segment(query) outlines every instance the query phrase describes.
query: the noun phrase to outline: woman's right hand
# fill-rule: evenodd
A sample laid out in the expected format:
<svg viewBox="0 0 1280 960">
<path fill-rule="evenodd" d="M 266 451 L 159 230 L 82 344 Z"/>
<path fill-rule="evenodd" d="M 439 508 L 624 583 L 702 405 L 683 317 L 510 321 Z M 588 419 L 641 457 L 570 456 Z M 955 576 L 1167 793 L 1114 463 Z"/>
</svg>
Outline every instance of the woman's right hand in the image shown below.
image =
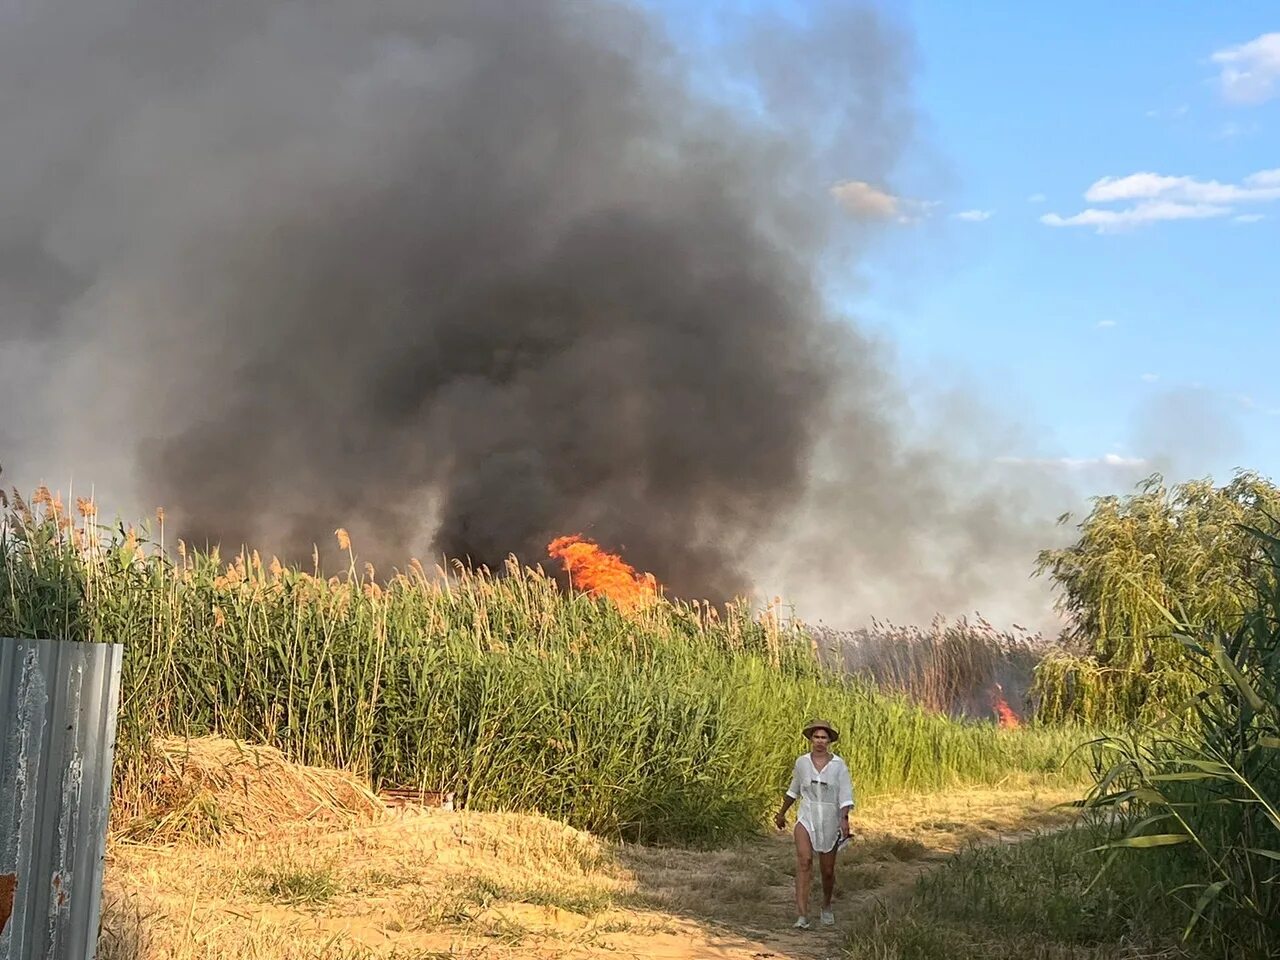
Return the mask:
<svg viewBox="0 0 1280 960">
<path fill-rule="evenodd" d="M 780 812 L 775 817 L 774 821 L 776 826 L 779 831 L 784 831 L 786 828 L 786 815 Z"/>
</svg>

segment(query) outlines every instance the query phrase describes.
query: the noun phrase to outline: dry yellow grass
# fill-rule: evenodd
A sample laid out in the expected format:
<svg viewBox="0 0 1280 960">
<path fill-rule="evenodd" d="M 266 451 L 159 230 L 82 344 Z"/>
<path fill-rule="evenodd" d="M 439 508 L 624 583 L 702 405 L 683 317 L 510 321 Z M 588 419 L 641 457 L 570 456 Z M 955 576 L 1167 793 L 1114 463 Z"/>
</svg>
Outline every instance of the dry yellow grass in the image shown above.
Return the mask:
<svg viewBox="0 0 1280 960">
<path fill-rule="evenodd" d="M 793 858 L 786 836 L 751 837 L 717 852 L 617 846 L 541 817 L 408 808 L 372 814 L 368 790 L 340 774 L 290 766 L 267 754 L 243 762 L 223 744 L 197 744 L 202 763 L 186 762 L 186 777 L 207 784 L 209 805 L 228 804 L 238 811 L 212 843 L 205 809 L 194 818 L 195 833 L 182 834 L 180 817 L 170 817 L 161 841 L 140 842 L 116 831 L 108 847 L 102 960 L 189 960 L 236 957 L 264 960 L 425 960 L 432 957 L 597 957 L 722 958 L 830 956 L 841 932 L 791 932 Z M 1060 822 L 1066 815 L 1050 808 L 1073 791 L 1024 781 L 998 790 L 962 790 L 943 795 L 876 800 L 858 818 L 859 841 L 839 861 L 837 916 L 852 919 L 876 897 L 893 896 L 932 862 L 965 845 Z M 323 819 L 309 809 L 317 795 L 330 798 Z M 180 776 L 169 795 L 188 796 Z"/>
<path fill-rule="evenodd" d="M 263 836 L 283 824 L 323 824 L 337 827 L 382 817 L 385 807 L 367 786 L 345 772 L 291 763 L 275 748 L 215 737 L 192 739 L 164 739 L 154 742 L 142 766 L 125 778 L 126 787 L 116 791 L 112 813 L 113 828 L 122 837 L 150 842 L 181 840 L 214 840 L 226 834 Z"/>
</svg>

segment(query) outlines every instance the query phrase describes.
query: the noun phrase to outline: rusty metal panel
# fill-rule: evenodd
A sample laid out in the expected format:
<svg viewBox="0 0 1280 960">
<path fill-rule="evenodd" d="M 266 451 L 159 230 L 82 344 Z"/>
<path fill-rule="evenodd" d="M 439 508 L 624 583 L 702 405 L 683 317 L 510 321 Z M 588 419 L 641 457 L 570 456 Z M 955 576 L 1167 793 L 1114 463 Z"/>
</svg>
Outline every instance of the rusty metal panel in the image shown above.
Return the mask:
<svg viewBox="0 0 1280 960">
<path fill-rule="evenodd" d="M 92 960 L 96 951 L 123 647 L 118 644 L 95 644 L 66 641 L 0 639 L 0 959 L 19 960 Z"/>
</svg>

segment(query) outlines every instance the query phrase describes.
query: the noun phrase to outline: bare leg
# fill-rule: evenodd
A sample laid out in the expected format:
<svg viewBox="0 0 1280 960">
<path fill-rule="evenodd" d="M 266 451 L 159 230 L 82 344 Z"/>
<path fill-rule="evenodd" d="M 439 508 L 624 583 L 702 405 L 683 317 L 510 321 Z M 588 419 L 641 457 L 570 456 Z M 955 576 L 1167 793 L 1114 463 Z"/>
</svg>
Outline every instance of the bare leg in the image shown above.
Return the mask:
<svg viewBox="0 0 1280 960">
<path fill-rule="evenodd" d="M 836 853 L 832 852 L 818 854 L 823 894 L 823 909 L 829 909 L 831 905 L 834 891 L 835 875 Z"/>
<path fill-rule="evenodd" d="M 797 910 L 797 917 L 806 917 L 808 913 L 810 888 L 812 879 L 813 851 L 809 834 L 805 827 L 797 823 L 794 830 L 796 849 L 796 861 L 795 898 Z"/>
</svg>

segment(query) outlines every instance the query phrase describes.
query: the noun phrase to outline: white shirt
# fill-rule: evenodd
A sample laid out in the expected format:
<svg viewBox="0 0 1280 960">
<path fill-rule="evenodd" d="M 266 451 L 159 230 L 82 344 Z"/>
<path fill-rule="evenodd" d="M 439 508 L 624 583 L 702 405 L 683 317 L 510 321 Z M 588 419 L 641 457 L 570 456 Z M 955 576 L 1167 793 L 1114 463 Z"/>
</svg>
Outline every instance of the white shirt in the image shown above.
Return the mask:
<svg viewBox="0 0 1280 960">
<path fill-rule="evenodd" d="M 810 754 L 805 754 L 796 759 L 787 796 L 800 801 L 797 823 L 807 830 L 814 850 L 820 852 L 833 851 L 840 838 L 841 812 L 855 805 L 851 776 L 847 766 L 840 757 L 832 755 L 823 770 L 817 770 Z"/>
</svg>

